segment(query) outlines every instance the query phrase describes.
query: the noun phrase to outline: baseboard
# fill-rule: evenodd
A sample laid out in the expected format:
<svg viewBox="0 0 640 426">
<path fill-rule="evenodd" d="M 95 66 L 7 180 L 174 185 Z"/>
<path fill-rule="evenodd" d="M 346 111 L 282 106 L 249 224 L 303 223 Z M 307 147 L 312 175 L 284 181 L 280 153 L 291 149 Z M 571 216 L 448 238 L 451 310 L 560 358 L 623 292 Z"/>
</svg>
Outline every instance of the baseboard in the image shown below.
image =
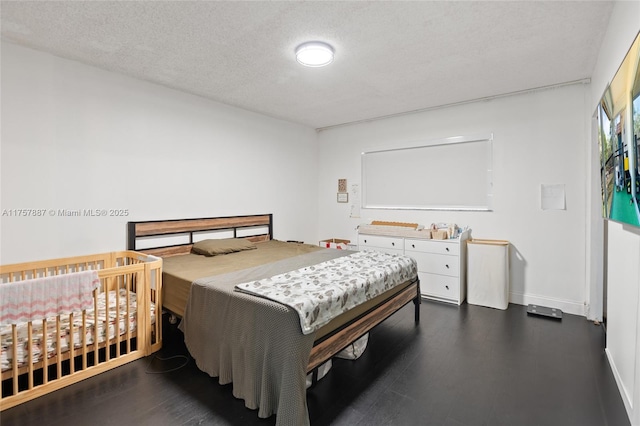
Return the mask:
<svg viewBox="0 0 640 426">
<path fill-rule="evenodd" d="M 543 306 L 559 309 L 565 313 L 582 316 L 586 316 L 586 307 L 585 303 L 538 296 L 510 292 L 510 303 L 525 305 L 533 304 Z"/>
<path fill-rule="evenodd" d="M 632 425 L 635 426 L 632 421 L 633 415 L 633 404 L 629 395 L 623 385 L 621 377 L 615 363 L 612 355 L 608 348 L 605 348 L 605 352 L 615 380 L 627 413 L 627 414 Z"/>
</svg>

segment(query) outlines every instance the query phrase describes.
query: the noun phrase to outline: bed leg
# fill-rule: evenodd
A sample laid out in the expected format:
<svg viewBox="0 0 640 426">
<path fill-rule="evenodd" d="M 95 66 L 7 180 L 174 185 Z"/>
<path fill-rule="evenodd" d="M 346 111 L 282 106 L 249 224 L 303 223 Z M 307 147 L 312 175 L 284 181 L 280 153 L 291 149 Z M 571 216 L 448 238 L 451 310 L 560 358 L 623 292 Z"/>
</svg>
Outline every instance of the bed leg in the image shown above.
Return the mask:
<svg viewBox="0 0 640 426">
<path fill-rule="evenodd" d="M 421 301 L 420 284 L 418 279 L 417 286 L 417 295 L 415 299 L 413 300 L 415 312 L 415 322 L 418 323 L 420 322 L 420 307 Z"/>
<path fill-rule="evenodd" d="M 318 383 L 319 367 L 317 367 L 311 371 L 311 383 L 309 387 L 306 389 L 310 389 L 314 388 L 317 383 Z"/>
</svg>

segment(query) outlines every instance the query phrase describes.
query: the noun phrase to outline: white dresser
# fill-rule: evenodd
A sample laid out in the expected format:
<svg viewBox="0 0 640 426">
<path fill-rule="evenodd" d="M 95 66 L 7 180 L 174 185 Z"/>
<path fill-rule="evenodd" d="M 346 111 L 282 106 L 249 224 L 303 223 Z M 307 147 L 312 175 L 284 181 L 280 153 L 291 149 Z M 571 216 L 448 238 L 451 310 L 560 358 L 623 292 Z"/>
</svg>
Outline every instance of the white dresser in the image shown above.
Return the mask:
<svg viewBox="0 0 640 426">
<path fill-rule="evenodd" d="M 465 231 L 456 239 L 440 240 L 390 236 L 372 235 L 362 233 L 358 235 L 358 250 L 377 250 L 390 253 L 403 254 L 410 256 L 417 261 L 421 293 L 424 298 L 439 300 L 460 305 L 466 299 L 466 241 L 470 235 L 470 231 Z"/>
</svg>

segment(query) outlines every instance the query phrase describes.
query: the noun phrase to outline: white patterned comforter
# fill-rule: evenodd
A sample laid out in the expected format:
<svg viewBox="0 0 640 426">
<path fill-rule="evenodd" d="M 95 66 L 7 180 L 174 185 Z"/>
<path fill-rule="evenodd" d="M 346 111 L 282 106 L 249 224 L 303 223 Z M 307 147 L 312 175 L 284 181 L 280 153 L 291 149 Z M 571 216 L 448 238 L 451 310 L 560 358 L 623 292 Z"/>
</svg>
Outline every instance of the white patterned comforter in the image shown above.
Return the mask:
<svg viewBox="0 0 640 426">
<path fill-rule="evenodd" d="M 279 302 L 292 308 L 298 313 L 303 334 L 311 334 L 337 316 L 417 276 L 417 263 L 411 257 L 374 251 L 361 251 L 342 257 L 274 276 L 270 278 L 236 285 L 237 290 Z"/>
</svg>

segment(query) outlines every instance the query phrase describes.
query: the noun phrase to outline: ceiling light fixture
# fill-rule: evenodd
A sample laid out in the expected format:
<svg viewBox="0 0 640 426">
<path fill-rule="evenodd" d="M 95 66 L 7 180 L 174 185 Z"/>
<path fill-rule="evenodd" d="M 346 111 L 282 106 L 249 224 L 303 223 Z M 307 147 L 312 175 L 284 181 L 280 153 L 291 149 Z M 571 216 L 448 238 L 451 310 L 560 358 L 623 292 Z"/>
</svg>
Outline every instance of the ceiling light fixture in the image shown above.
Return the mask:
<svg viewBox="0 0 640 426">
<path fill-rule="evenodd" d="M 333 47 L 326 43 L 320 42 L 308 42 L 302 44 L 296 48 L 296 59 L 301 64 L 310 67 L 320 67 L 325 66 L 333 62 L 334 56 L 334 51 Z"/>
</svg>

